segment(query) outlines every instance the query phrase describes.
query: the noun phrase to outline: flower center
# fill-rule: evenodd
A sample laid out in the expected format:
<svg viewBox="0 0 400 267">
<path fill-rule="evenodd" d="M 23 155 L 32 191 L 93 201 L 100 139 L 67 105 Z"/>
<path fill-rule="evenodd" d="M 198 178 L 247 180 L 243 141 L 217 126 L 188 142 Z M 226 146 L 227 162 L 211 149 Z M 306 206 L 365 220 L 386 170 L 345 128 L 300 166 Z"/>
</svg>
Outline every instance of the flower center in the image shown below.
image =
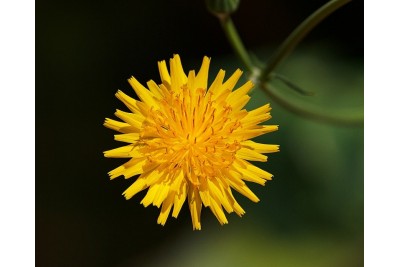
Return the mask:
<svg viewBox="0 0 400 267">
<path fill-rule="evenodd" d="M 232 108 L 223 101 L 219 102 L 213 99 L 211 94 L 206 94 L 204 89 L 197 89 L 194 93 L 185 86 L 180 93 L 168 93 L 160 102 L 160 109 L 155 110 L 151 109 L 146 120 L 143 124 L 143 129 L 141 135 L 142 153 L 148 157 L 150 161 L 160 164 L 159 169 L 165 170 L 171 173 L 179 173 L 182 169 L 187 180 L 197 186 L 201 184 L 202 179 L 211 179 L 217 176 L 221 176 L 221 172 L 231 166 L 235 158 L 236 151 L 240 148 L 240 142 L 229 135 L 241 126 L 240 122 L 234 119 L 232 115 Z"/>
</svg>

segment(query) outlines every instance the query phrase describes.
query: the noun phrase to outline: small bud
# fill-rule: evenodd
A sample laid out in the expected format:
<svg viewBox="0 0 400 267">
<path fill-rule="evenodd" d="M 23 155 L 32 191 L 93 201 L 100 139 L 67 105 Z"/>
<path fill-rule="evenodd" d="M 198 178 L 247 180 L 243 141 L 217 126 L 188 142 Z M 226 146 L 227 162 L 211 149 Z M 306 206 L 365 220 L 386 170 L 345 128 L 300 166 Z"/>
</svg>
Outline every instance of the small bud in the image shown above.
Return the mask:
<svg viewBox="0 0 400 267">
<path fill-rule="evenodd" d="M 228 15 L 236 11 L 239 5 L 240 1 L 241 0 L 206 0 L 206 5 L 210 12 L 217 16 L 221 16 Z"/>
</svg>

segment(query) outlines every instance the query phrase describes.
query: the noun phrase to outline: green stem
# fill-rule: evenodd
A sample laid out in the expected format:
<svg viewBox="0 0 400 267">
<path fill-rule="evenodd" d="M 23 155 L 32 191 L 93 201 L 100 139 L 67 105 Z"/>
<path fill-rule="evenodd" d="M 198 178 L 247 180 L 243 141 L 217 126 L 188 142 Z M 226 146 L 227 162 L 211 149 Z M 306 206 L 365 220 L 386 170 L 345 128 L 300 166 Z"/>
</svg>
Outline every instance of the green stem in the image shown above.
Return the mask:
<svg viewBox="0 0 400 267">
<path fill-rule="evenodd" d="M 274 53 L 269 60 L 267 66 L 263 71 L 260 77 L 261 81 L 267 81 L 270 77 L 271 72 L 276 68 L 278 64 L 284 60 L 307 34 L 317 25 L 324 19 L 342 6 L 351 1 L 352 0 L 332 0 L 317 10 L 312 14 L 297 27 L 287 38 L 282 44 Z"/>
<path fill-rule="evenodd" d="M 273 89 L 273 87 L 265 82 L 260 84 L 261 89 L 274 101 L 280 105 L 287 110 L 297 115 L 310 119 L 321 122 L 338 125 L 345 126 L 363 126 L 364 118 L 363 120 L 363 115 L 358 114 L 352 115 L 347 114 L 343 116 L 338 115 L 333 112 L 330 112 L 318 110 L 312 110 L 304 106 L 300 106 L 290 102 L 288 99 L 278 94 L 276 89 Z"/>
<path fill-rule="evenodd" d="M 235 52 L 242 62 L 247 70 L 247 71 L 252 72 L 253 72 L 254 68 L 254 66 L 248 53 L 242 42 L 240 37 L 232 20 L 230 16 L 226 15 L 227 16 L 218 16 L 219 19 L 222 27 L 231 45 Z"/>
</svg>

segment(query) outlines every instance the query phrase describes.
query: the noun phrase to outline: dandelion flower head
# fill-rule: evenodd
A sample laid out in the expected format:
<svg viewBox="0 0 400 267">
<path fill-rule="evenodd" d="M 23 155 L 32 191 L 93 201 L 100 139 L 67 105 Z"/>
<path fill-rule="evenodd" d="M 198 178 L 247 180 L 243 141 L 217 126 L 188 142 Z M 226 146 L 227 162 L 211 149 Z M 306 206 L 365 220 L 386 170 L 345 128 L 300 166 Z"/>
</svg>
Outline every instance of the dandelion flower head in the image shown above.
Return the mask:
<svg viewBox="0 0 400 267">
<path fill-rule="evenodd" d="M 129 159 L 126 163 L 109 172 L 111 180 L 122 175 L 126 178 L 137 177 L 133 183 L 123 194 L 127 200 L 139 192 L 147 189 L 147 193 L 140 203 L 145 206 L 154 205 L 161 209 L 157 222 L 163 226 L 171 212 L 176 219 L 187 198 L 194 229 L 201 230 L 200 218 L 202 207 L 208 207 L 222 225 L 228 223 L 224 210 L 228 213 L 234 212 L 241 217 L 245 212 L 233 196 L 232 189 L 245 196 L 255 203 L 260 199 L 249 189 L 245 182 L 253 182 L 263 185 L 272 178 L 272 174 L 254 165 L 248 161 L 267 161 L 265 154 L 279 151 L 279 145 L 263 144 L 249 140 L 255 137 L 277 130 L 278 125 L 259 125 L 271 118 L 269 103 L 248 112 L 244 107 L 251 98 L 247 95 L 254 85 L 250 80 L 235 90 L 235 87 L 243 71 L 237 70 L 224 82 L 225 70 L 220 70 L 215 79 L 208 88 L 208 77 L 210 58 L 205 57 L 197 74 L 193 70 L 186 74 L 183 69 L 179 55 L 174 55 L 169 64 L 169 71 L 165 61 L 158 62 L 161 84 L 150 80 L 145 87 L 133 77 L 128 80 L 140 100 L 135 100 L 121 91 L 116 92 L 116 97 L 125 104 L 129 112 L 118 110 L 114 113 L 121 121 L 106 118 L 104 126 L 121 133 L 115 135 L 115 140 L 126 143 L 127 145 L 104 152 L 105 157 Z"/>
</svg>

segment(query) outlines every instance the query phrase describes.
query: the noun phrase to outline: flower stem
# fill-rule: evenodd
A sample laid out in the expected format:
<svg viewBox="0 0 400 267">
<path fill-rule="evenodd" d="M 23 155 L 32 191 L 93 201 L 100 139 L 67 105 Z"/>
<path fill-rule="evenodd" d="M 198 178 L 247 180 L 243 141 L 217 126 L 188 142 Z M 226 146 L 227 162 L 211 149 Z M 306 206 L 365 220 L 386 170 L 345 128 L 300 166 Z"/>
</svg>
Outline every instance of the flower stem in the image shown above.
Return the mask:
<svg viewBox="0 0 400 267">
<path fill-rule="evenodd" d="M 323 6 L 318 9 L 305 20 L 293 31 L 273 54 L 269 60 L 267 66 L 263 71 L 260 77 L 261 81 L 265 81 L 269 80 L 271 72 L 276 68 L 278 64 L 284 60 L 303 39 L 310 31 L 324 19 L 342 6 L 351 1 L 352 0 L 331 0 Z"/>
<path fill-rule="evenodd" d="M 232 47 L 237 55 L 244 65 L 247 71 L 251 72 L 251 74 L 254 70 L 254 66 L 248 53 L 245 47 L 244 46 L 242 41 L 230 16 L 229 15 L 226 15 L 222 16 L 218 16 L 219 19 L 222 27 Z"/>
<path fill-rule="evenodd" d="M 301 106 L 292 102 L 286 98 L 277 93 L 278 90 L 273 88 L 271 84 L 265 82 L 260 84 L 259 84 L 261 89 L 266 93 L 268 97 L 274 101 L 287 110 L 297 115 L 316 121 L 343 126 L 363 126 L 364 119 L 363 117 L 363 113 L 361 112 L 350 114 L 350 112 L 346 112 L 346 115 L 336 113 L 331 111 L 323 110 L 316 110 L 314 107 L 314 111 L 310 106 Z"/>
</svg>

